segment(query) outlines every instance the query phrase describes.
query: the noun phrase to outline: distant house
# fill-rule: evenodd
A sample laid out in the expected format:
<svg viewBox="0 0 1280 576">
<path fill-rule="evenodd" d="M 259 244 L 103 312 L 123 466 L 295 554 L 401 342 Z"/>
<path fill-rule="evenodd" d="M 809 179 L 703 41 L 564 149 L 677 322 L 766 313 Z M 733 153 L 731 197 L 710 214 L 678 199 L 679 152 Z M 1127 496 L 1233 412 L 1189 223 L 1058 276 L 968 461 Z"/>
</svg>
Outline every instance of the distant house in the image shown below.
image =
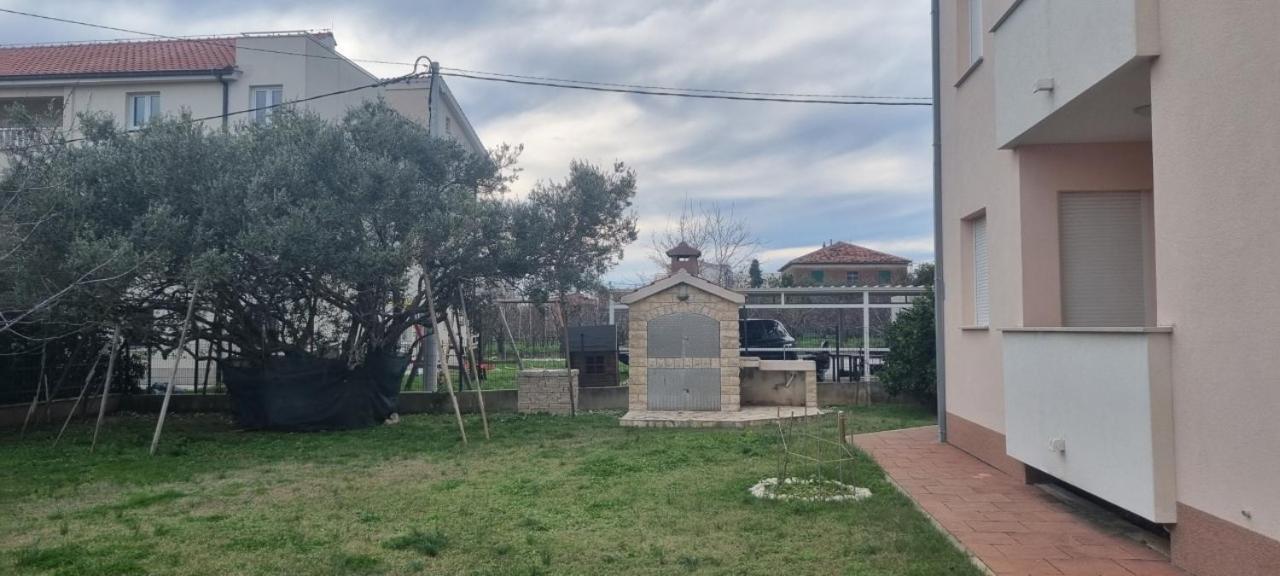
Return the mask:
<svg viewBox="0 0 1280 576">
<path fill-rule="evenodd" d="M 796 258 L 781 267 L 779 272 L 797 285 L 836 286 L 868 286 L 901 285 L 908 283 L 911 260 L 845 242 L 837 241 L 825 245 L 819 249 Z"/>
<path fill-rule="evenodd" d="M 433 87 L 440 114 L 429 120 L 427 111 L 430 82 L 425 79 L 363 88 L 381 80 L 338 52 L 335 36 L 327 31 L 286 31 L 197 38 L 63 43 L 0 47 L 0 148 L 21 147 L 30 136 L 12 112 L 16 106 L 37 117 L 42 126 L 78 136 L 77 115 L 84 112 L 109 113 L 125 129 L 138 129 L 160 114 L 177 115 L 185 110 L 211 128 L 254 122 L 269 122 L 275 104 L 312 99 L 297 106 L 331 120 L 340 119 L 348 109 L 370 99 L 382 98 L 395 109 L 421 125 L 431 124 L 433 133 L 456 140 L 471 152 L 483 153 L 485 149 L 443 79 L 438 78 Z"/>
</svg>

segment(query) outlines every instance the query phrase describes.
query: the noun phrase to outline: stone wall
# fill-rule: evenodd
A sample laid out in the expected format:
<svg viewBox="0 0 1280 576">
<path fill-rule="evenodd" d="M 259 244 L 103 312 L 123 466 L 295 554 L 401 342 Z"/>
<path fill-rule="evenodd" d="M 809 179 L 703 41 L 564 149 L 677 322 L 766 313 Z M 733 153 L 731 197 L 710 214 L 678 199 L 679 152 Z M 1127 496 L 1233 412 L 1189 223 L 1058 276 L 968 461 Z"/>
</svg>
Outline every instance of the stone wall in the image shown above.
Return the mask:
<svg viewBox="0 0 1280 576">
<path fill-rule="evenodd" d="M 576 408 L 576 402 L 579 395 L 578 384 L 578 370 L 572 370 L 572 394 L 568 382 L 569 376 L 564 369 L 557 368 L 553 369 L 530 369 L 520 371 L 517 376 L 518 400 L 518 413 L 536 413 L 569 414 Z"/>
<path fill-rule="evenodd" d="M 631 364 L 628 383 L 630 388 L 628 405 L 630 410 L 647 410 L 647 367 L 654 365 L 647 357 L 647 322 L 652 319 L 681 312 L 700 314 L 711 318 L 720 324 L 720 358 L 659 359 L 663 367 L 692 367 L 719 368 L 721 376 L 721 411 L 736 411 L 740 409 L 739 351 L 739 336 L 738 331 L 739 305 L 686 284 L 679 284 L 629 305 L 628 320 L 630 360 Z M 680 300 L 676 294 L 682 288 L 687 289 L 688 299 Z"/>
</svg>

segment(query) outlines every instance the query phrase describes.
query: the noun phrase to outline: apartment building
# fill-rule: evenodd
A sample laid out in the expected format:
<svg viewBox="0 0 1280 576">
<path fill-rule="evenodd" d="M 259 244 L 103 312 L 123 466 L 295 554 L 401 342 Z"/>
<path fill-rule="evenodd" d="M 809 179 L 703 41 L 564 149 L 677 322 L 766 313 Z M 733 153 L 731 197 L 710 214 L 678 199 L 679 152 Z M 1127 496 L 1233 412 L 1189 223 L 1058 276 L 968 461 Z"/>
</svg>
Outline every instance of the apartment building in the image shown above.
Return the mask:
<svg viewBox="0 0 1280 576">
<path fill-rule="evenodd" d="M 174 115 L 186 111 L 209 127 L 233 126 L 239 123 L 268 121 L 273 110 L 244 111 L 346 90 L 351 92 L 301 102 L 298 107 L 338 120 L 347 109 L 365 100 L 382 97 L 397 110 L 424 125 L 430 123 L 427 105 L 431 83 L 424 79 L 359 89 L 381 80 L 337 51 L 337 40 L 329 31 L 287 31 L 200 38 L 66 43 L 0 47 L 0 147 L 17 145 L 24 134 L 15 127 L 15 105 L 40 118 L 44 125 L 76 133 L 77 114 L 88 112 L 110 113 L 124 127 L 136 129 L 160 114 Z M 438 114 L 432 132 L 453 138 L 475 153 L 485 150 L 443 77 L 435 81 Z"/>
<path fill-rule="evenodd" d="M 1012 474 L 1048 475 L 1168 530 L 1174 564 L 1200 576 L 1280 574 L 1280 417 L 1280 354 L 1280 302 L 1273 292 L 1280 279 L 1275 218 L 1280 211 L 1280 33 L 1280 3 L 1179 0 L 945 0 L 940 3 L 939 40 L 941 241 L 944 266 L 945 440 Z"/>
</svg>

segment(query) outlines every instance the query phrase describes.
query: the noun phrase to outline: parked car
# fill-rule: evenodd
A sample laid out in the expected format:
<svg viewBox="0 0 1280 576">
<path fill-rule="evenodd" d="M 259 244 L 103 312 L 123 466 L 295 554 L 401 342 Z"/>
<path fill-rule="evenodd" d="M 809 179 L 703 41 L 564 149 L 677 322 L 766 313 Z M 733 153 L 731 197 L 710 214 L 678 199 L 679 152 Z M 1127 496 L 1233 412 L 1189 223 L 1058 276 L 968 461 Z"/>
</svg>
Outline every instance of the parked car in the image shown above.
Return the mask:
<svg viewBox="0 0 1280 576">
<path fill-rule="evenodd" d="M 739 321 L 739 332 L 741 355 L 757 357 L 764 359 L 796 359 L 796 352 L 788 350 L 795 347 L 796 340 L 788 331 L 784 324 L 774 319 L 744 319 Z"/>
</svg>

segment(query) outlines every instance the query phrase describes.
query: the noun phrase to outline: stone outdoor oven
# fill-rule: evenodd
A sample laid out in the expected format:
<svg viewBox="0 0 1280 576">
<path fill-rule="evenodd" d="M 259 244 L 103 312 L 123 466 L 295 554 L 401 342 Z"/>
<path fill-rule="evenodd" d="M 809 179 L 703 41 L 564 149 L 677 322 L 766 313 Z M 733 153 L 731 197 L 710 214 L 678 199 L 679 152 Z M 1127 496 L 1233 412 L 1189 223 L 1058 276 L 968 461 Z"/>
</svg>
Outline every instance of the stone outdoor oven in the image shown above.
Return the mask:
<svg viewBox="0 0 1280 576">
<path fill-rule="evenodd" d="M 629 308 L 629 340 L 630 356 L 629 411 L 738 411 L 740 407 L 739 309 L 745 300 L 745 296 L 694 275 L 689 268 L 696 270 L 696 255 L 692 255 L 692 265 L 677 267 L 671 275 L 620 298 Z"/>
</svg>

